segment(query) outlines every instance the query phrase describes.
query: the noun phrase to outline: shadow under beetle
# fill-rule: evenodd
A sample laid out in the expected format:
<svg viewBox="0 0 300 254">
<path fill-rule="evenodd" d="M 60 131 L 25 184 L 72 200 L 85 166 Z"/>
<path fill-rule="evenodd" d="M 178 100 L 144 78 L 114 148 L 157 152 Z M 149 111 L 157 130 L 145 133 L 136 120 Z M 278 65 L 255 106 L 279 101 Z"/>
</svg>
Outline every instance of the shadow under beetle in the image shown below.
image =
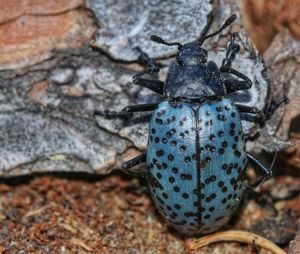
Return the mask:
<svg viewBox="0 0 300 254">
<path fill-rule="evenodd" d="M 155 103 L 127 106 L 121 112 L 95 111 L 95 113 L 109 117 L 127 116 L 133 112 L 149 111 L 154 110 L 150 123 L 147 151 L 123 164 L 123 168 L 127 173 L 145 176 L 148 180 L 150 191 L 157 209 L 171 225 L 181 232 L 188 234 L 205 234 L 216 230 L 224 225 L 228 221 L 239 204 L 246 186 L 246 182 L 244 177 L 248 160 L 254 163 L 263 171 L 265 176 L 258 180 L 254 188 L 273 174 L 251 155 L 246 152 L 245 142 L 239 113 L 250 114 L 249 121 L 261 122 L 265 120 L 264 113 L 256 108 L 234 103 L 224 95 L 240 90 L 251 88 L 252 83 L 249 78 L 231 67 L 233 61 L 240 48 L 235 41 L 235 34 L 231 34 L 230 42 L 220 68 L 212 61 L 208 61 L 207 52 L 201 45 L 206 39 L 219 33 L 231 24 L 236 19 L 236 15 L 231 15 L 219 30 L 211 34 L 202 36 L 199 40 L 182 45 L 178 42 L 170 43 L 155 35 L 151 35 L 151 40 L 165 45 L 178 47 L 176 59 L 169 68 L 165 82 L 143 78 L 143 75 L 160 71 L 154 61 L 141 51 L 141 58 L 148 65 L 145 70 L 133 76 L 133 82 L 149 89 L 163 96 L 164 100 L 160 103 Z M 142 172 L 135 171 L 130 168 L 145 162 L 148 168 Z M 229 74 L 231 78 L 225 78 L 222 74 Z"/>
</svg>

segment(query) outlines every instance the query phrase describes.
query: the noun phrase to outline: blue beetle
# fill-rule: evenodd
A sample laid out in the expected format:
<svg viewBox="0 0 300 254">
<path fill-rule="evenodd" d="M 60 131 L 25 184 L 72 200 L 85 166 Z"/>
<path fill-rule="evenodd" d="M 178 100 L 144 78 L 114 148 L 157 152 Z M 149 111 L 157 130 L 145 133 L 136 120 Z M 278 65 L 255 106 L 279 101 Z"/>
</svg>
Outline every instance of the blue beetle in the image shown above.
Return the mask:
<svg viewBox="0 0 300 254">
<path fill-rule="evenodd" d="M 224 225 L 232 215 L 239 204 L 246 186 L 246 182 L 244 176 L 248 160 L 254 162 L 265 172 L 265 176 L 258 181 L 255 186 L 272 175 L 271 172 L 252 156 L 246 152 L 245 140 L 239 112 L 251 115 L 253 121 L 260 122 L 264 121 L 264 114 L 257 108 L 233 103 L 226 95 L 236 91 L 251 88 L 251 80 L 240 72 L 232 68 L 231 64 L 239 50 L 239 45 L 234 42 L 235 34 L 231 34 L 231 38 L 226 55 L 220 68 L 212 61 L 208 61 L 207 52 L 201 45 L 206 39 L 219 33 L 231 24 L 236 19 L 236 15 L 231 15 L 219 30 L 211 34 L 204 36 L 197 41 L 182 45 L 178 42 L 168 43 L 160 37 L 152 35 L 151 40 L 165 45 L 178 47 L 176 59 L 169 68 L 165 82 L 143 78 L 142 76 L 159 70 L 153 60 L 141 51 L 141 59 L 147 63 L 148 68 L 132 77 L 134 83 L 148 88 L 164 97 L 163 102 L 128 106 L 119 113 L 115 112 L 94 112 L 107 117 L 125 116 L 133 112 L 154 110 L 150 123 L 147 151 L 123 164 L 124 171 L 133 174 L 138 173 L 131 168 L 146 161 L 147 171 L 141 172 L 148 180 L 151 194 L 158 210 L 171 225 L 181 232 L 188 234 L 205 234 L 216 230 Z M 231 78 L 224 78 L 224 73 L 229 74 Z"/>
</svg>

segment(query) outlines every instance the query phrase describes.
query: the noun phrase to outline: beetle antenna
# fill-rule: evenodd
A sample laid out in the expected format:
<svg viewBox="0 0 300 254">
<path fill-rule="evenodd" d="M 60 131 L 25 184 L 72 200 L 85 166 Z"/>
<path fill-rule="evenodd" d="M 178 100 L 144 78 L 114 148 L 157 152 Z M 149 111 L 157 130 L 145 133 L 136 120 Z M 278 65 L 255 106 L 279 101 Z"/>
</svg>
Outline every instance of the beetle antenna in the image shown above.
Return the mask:
<svg viewBox="0 0 300 254">
<path fill-rule="evenodd" d="M 164 44 L 169 46 L 173 46 L 177 45 L 178 46 L 178 50 L 179 50 L 184 46 L 181 43 L 177 42 L 167 42 L 160 37 L 155 35 L 151 35 L 150 38 L 153 41 L 157 43 Z"/>
<path fill-rule="evenodd" d="M 224 23 L 220 29 L 213 33 L 207 35 L 199 39 L 199 45 L 203 45 L 202 44 L 206 39 L 214 36 L 221 32 L 226 28 L 229 26 L 236 20 L 237 16 L 238 15 L 234 14 L 232 15 L 228 18 L 227 19 Z"/>
</svg>

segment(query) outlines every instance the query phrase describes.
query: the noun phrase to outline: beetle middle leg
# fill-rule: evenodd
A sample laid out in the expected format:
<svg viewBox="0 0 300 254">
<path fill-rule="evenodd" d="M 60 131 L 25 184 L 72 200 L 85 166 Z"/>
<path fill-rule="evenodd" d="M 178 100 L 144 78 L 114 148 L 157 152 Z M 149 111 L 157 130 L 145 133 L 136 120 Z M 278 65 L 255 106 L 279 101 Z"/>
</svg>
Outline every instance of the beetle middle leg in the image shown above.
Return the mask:
<svg viewBox="0 0 300 254">
<path fill-rule="evenodd" d="M 98 115 L 102 116 L 106 118 L 116 118 L 114 117 L 129 118 L 132 114 L 130 113 L 137 112 L 142 112 L 149 111 L 153 111 L 159 103 L 159 102 L 155 103 L 151 103 L 134 105 L 130 105 L 123 108 L 120 112 L 112 111 L 104 110 L 106 111 L 100 111 L 96 110 L 94 111 L 94 115 Z"/>
<path fill-rule="evenodd" d="M 252 122 L 260 123 L 264 123 L 265 119 L 265 116 L 263 112 L 257 108 L 256 107 L 252 107 L 240 104 L 235 104 L 235 105 L 240 113 L 244 113 L 245 114 L 241 114 L 241 119 L 244 120 Z"/>
</svg>

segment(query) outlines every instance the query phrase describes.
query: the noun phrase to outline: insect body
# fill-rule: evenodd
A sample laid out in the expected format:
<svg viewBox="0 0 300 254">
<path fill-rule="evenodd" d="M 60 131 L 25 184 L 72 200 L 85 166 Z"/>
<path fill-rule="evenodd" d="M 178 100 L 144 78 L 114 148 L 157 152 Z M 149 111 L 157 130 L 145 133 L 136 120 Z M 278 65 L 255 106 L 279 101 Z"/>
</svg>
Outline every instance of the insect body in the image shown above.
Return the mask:
<svg viewBox="0 0 300 254">
<path fill-rule="evenodd" d="M 151 121 L 147 154 L 147 164 L 149 168 L 149 173 L 158 180 L 159 185 L 150 185 L 151 193 L 157 207 L 167 220 L 179 230 L 186 233 L 208 233 L 225 224 L 229 217 L 237 206 L 244 190 L 244 182 L 241 177 L 244 172 L 247 160 L 241 123 L 238 112 L 234 104 L 228 99 L 207 100 L 199 103 L 175 102 L 164 102 L 155 110 Z"/>
<path fill-rule="evenodd" d="M 147 177 L 151 193 L 156 206 L 160 212 L 170 224 L 181 232 L 195 234 L 203 234 L 216 230 L 225 224 L 232 215 L 239 203 L 245 188 L 245 181 L 243 177 L 248 159 L 257 164 L 266 173 L 266 179 L 272 173 L 246 151 L 241 122 L 239 112 L 253 116 L 249 120 L 258 122 L 264 119 L 263 113 L 256 108 L 233 103 L 226 95 L 236 91 L 251 88 L 251 80 L 240 72 L 232 68 L 231 64 L 239 50 L 239 45 L 234 42 L 235 34 L 231 34 L 231 38 L 225 58 L 220 68 L 213 62 L 207 60 L 207 51 L 201 47 L 204 40 L 219 33 L 228 26 L 236 19 L 236 15 L 231 15 L 217 32 L 205 36 L 194 42 L 183 45 L 177 42 L 168 43 L 158 36 L 150 36 L 153 41 L 170 46 L 177 46 L 179 51 L 176 56 L 176 60 L 170 66 L 165 82 L 142 78 L 144 74 L 155 72 L 159 69 L 146 54 L 142 54 L 142 58 L 148 63 L 148 68 L 133 77 L 133 83 L 146 87 L 163 96 L 163 101 L 159 103 L 152 103 L 125 107 L 121 113 L 111 112 L 94 112 L 106 116 L 123 116 L 133 112 L 154 110 L 149 128 L 149 135 L 147 151 L 123 164 L 124 170 L 129 173 L 138 173 L 130 168 L 139 164 L 146 162 L 147 170 L 140 173 Z M 231 77 L 225 78 L 224 73 Z"/>
</svg>

